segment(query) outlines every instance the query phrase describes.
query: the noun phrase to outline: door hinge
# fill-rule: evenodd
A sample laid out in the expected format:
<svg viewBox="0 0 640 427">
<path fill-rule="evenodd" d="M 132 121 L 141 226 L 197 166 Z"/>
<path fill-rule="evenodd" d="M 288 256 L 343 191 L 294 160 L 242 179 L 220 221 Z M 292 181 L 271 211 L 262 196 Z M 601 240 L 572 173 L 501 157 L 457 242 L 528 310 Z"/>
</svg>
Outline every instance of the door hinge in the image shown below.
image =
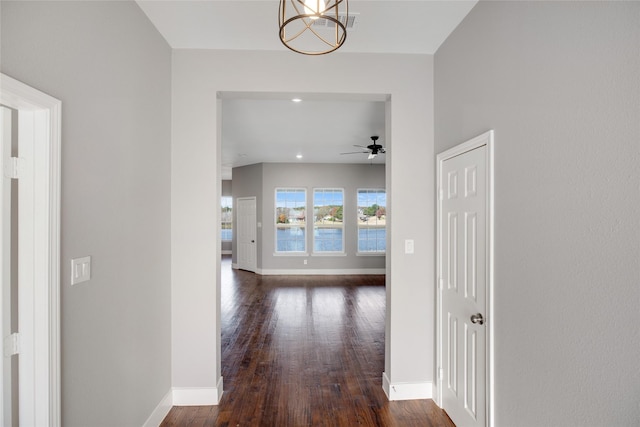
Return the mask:
<svg viewBox="0 0 640 427">
<path fill-rule="evenodd" d="M 439 190 L 438 188 L 438 199 L 440 200 L 444 200 L 444 191 L 441 187 Z"/>
<path fill-rule="evenodd" d="M 441 277 L 439 278 L 438 279 L 438 289 L 442 290 L 444 286 L 444 281 Z"/>
<path fill-rule="evenodd" d="M 438 368 L 438 378 L 439 380 L 443 380 L 444 378 L 444 372 L 443 368 Z"/>
<path fill-rule="evenodd" d="M 19 333 L 12 333 L 12 334 L 4 338 L 4 357 L 8 357 L 19 354 Z"/>
<path fill-rule="evenodd" d="M 10 157 L 8 162 L 5 163 L 4 172 L 4 177 L 11 179 L 19 179 L 23 168 L 24 160 L 20 158 L 16 157 Z"/>
</svg>

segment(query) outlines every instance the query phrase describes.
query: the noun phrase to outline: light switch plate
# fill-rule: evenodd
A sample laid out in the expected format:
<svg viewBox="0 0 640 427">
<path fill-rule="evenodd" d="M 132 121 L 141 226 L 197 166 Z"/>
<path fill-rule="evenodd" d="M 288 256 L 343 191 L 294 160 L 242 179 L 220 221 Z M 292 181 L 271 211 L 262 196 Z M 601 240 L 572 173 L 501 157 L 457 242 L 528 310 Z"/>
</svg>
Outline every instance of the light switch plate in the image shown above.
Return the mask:
<svg viewBox="0 0 640 427">
<path fill-rule="evenodd" d="M 414 252 L 414 240 L 410 239 L 406 239 L 405 242 L 405 254 L 413 254 Z"/>
<path fill-rule="evenodd" d="M 86 257 L 78 258 L 71 260 L 71 285 L 73 285 L 90 280 L 91 276 L 91 256 Z"/>
</svg>

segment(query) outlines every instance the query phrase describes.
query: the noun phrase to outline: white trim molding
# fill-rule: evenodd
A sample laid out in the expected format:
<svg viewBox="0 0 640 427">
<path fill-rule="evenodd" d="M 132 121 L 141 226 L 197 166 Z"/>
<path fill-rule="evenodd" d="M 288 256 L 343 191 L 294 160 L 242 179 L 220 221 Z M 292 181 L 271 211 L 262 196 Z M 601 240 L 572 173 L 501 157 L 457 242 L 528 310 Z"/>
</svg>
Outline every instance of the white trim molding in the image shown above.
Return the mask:
<svg viewBox="0 0 640 427">
<path fill-rule="evenodd" d="M 223 378 L 221 377 L 215 387 L 175 387 L 169 390 L 147 419 L 142 427 L 158 427 L 166 417 L 173 406 L 203 406 L 218 405 L 223 393 Z"/>
<path fill-rule="evenodd" d="M 174 387 L 172 391 L 173 395 L 173 406 L 199 406 L 218 405 L 223 393 L 223 379 L 221 376 L 216 387 L 190 387 L 184 388 Z"/>
<path fill-rule="evenodd" d="M 30 362 L 28 367 L 32 374 L 22 375 L 23 370 L 28 368 L 21 363 L 20 398 L 20 423 L 56 427 L 61 426 L 60 401 L 60 254 L 60 164 L 61 142 L 61 102 L 4 74 L 0 74 L 0 104 L 18 111 L 19 129 L 19 145 L 24 141 L 29 147 L 26 172 L 31 183 L 33 215 L 26 220 L 30 223 L 32 246 L 32 264 L 28 296 L 33 299 L 29 302 L 22 301 L 18 304 L 31 303 L 32 317 L 27 321 L 29 330 L 21 340 L 21 348 L 34 353 L 25 355 Z"/>
<path fill-rule="evenodd" d="M 171 409 L 173 405 L 173 391 L 170 389 L 148 418 L 142 427 L 157 427 L 160 425 Z"/>
<path fill-rule="evenodd" d="M 382 378 L 384 391 L 390 401 L 425 399 L 431 399 L 433 395 L 433 382 L 429 381 L 406 383 L 408 382 L 396 383 L 391 383 L 385 371 Z"/>
<path fill-rule="evenodd" d="M 256 273 L 262 275 L 383 275 L 387 272 L 385 268 L 367 268 L 365 269 L 257 269 Z"/>
</svg>

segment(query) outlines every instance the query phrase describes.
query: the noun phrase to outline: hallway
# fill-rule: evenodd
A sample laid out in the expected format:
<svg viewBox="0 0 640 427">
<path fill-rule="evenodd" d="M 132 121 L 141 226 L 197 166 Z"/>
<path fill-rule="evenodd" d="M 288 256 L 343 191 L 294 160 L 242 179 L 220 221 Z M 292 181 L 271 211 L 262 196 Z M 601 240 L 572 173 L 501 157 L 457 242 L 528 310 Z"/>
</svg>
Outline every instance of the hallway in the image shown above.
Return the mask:
<svg viewBox="0 0 640 427">
<path fill-rule="evenodd" d="M 219 406 L 195 407 L 174 407 L 163 422 L 162 427 L 180 426 L 454 426 L 445 414 L 430 400 L 388 402 L 382 388 L 382 373 L 384 369 L 385 292 L 384 276 L 263 276 L 232 269 L 230 256 L 223 256 L 222 263 L 222 371 L 225 390 Z"/>
</svg>

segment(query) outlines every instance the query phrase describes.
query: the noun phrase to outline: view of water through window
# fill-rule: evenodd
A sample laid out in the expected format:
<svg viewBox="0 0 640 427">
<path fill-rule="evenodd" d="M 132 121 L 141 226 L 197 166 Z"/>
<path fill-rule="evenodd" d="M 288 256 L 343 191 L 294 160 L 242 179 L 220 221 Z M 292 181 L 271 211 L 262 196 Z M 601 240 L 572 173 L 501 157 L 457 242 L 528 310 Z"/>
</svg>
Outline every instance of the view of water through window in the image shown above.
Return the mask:
<svg viewBox="0 0 640 427">
<path fill-rule="evenodd" d="M 317 188 L 313 190 L 312 236 L 307 236 L 307 194 L 305 188 L 277 188 L 275 196 L 276 253 L 307 253 L 307 243 L 312 243 L 313 253 L 345 254 L 344 221 L 343 215 L 344 201 L 344 190 L 333 188 Z M 358 189 L 357 194 L 357 253 L 385 254 L 386 250 L 386 193 L 384 189 Z"/>
<path fill-rule="evenodd" d="M 360 229 L 358 232 L 358 244 L 360 252 L 375 252 L 386 251 L 386 229 Z M 319 252 L 319 251 L 336 252 L 341 250 L 342 229 L 318 229 L 313 231 L 317 234 L 314 241 L 314 251 Z M 296 238 L 302 235 L 302 231 L 298 229 L 277 229 L 277 240 L 278 244 L 277 251 L 280 252 L 290 251 L 295 252 L 304 252 L 304 241 L 297 240 Z"/>
</svg>

